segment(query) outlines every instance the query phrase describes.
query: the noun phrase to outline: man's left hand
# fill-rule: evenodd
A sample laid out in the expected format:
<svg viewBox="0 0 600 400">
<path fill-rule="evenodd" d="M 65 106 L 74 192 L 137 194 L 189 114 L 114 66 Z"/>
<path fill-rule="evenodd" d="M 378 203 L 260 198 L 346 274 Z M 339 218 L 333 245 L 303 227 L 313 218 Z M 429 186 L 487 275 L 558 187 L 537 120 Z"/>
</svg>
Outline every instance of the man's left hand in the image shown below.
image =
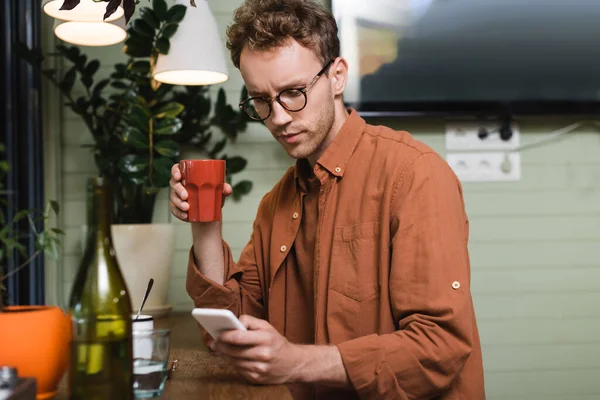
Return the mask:
<svg viewBox="0 0 600 400">
<path fill-rule="evenodd" d="M 211 339 L 208 344 L 211 349 L 230 358 L 232 364 L 239 373 L 253 383 L 268 384 L 278 384 L 300 380 L 299 374 L 303 369 L 303 352 L 301 346 L 292 344 L 284 337 L 270 324 L 266 321 L 246 315 L 242 315 L 239 320 L 249 331 L 233 330 L 223 332 L 216 341 Z"/>
</svg>

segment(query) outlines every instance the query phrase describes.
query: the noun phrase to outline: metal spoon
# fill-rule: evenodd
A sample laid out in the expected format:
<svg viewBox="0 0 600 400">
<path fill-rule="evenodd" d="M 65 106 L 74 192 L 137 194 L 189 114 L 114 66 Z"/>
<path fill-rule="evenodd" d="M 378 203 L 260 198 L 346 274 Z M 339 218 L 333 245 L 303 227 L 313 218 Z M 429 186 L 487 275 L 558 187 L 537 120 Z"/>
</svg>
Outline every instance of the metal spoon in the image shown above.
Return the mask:
<svg viewBox="0 0 600 400">
<path fill-rule="evenodd" d="M 143 307 L 149 295 L 154 282 L 153 278 L 150 278 L 144 294 L 144 296 L 137 313 L 135 320 L 137 320 L 139 317 L 141 313 Z"/>
</svg>

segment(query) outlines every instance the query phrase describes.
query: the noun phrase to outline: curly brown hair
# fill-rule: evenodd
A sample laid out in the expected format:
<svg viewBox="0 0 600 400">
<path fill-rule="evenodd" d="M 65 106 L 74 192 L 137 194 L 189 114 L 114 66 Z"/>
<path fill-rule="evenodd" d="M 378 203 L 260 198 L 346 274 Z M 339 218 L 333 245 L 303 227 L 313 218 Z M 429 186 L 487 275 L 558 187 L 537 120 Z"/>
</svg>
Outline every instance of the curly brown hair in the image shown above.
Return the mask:
<svg viewBox="0 0 600 400">
<path fill-rule="evenodd" d="M 336 21 L 330 13 L 313 0 L 247 0 L 235 11 L 233 24 L 227 28 L 227 45 L 234 65 L 239 69 L 241 53 L 245 45 L 254 50 L 269 50 L 281 46 L 289 39 L 295 40 L 304 46 L 314 51 L 324 64 L 338 57 L 340 53 L 340 46 Z"/>
</svg>

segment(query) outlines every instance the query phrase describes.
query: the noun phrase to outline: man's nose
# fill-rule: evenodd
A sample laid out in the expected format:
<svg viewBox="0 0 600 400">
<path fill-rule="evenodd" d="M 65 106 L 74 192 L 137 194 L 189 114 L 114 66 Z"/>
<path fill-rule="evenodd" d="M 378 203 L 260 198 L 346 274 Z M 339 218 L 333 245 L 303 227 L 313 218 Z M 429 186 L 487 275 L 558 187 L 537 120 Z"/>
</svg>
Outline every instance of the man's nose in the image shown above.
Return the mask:
<svg viewBox="0 0 600 400">
<path fill-rule="evenodd" d="M 279 102 L 273 100 L 272 106 L 272 110 L 270 118 L 272 123 L 279 126 L 285 125 L 292 121 L 292 117 L 289 111 L 284 108 Z"/>
</svg>

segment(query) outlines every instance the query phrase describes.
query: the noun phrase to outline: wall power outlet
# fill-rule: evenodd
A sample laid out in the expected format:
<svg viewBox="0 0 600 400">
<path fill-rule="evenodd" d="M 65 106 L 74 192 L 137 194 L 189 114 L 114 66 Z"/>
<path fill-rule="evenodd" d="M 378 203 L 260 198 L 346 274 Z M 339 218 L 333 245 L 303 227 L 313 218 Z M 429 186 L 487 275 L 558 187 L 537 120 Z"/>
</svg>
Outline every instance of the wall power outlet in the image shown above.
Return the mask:
<svg viewBox="0 0 600 400">
<path fill-rule="evenodd" d="M 516 152 L 486 152 L 484 153 L 451 153 L 447 154 L 446 160 L 460 180 L 464 182 L 487 182 L 510 181 L 518 181 L 521 177 L 521 166 L 520 153 Z"/>
<path fill-rule="evenodd" d="M 510 151 L 520 146 L 520 133 L 518 124 L 514 121 L 505 126 L 510 128 L 510 138 L 506 140 L 501 139 L 500 129 L 504 126 L 499 122 L 483 122 L 479 123 L 473 122 L 462 122 L 448 123 L 446 126 L 446 149 L 451 151 L 460 150 L 503 150 Z"/>
</svg>

